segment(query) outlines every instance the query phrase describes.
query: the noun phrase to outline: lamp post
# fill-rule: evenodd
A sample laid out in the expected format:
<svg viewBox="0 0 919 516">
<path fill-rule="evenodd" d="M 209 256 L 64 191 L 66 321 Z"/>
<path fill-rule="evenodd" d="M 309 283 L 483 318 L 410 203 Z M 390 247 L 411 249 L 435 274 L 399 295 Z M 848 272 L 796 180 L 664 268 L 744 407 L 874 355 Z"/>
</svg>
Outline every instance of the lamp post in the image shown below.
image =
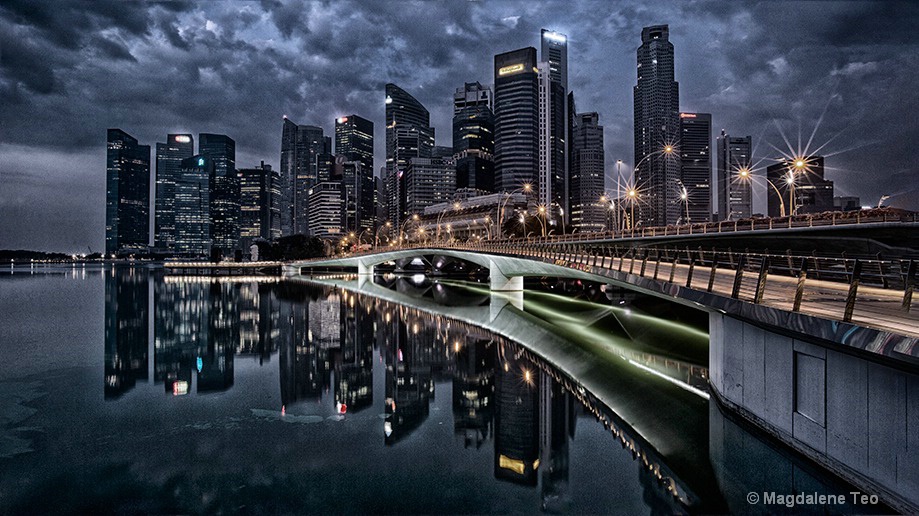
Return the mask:
<svg viewBox="0 0 919 516">
<path fill-rule="evenodd" d="M 498 238 L 503 238 L 503 228 L 500 227 L 504 217 L 503 216 L 507 201 L 512 198 L 514 194 L 522 192 L 523 193 L 530 193 L 532 190 L 532 184 L 526 183 L 519 188 L 509 193 L 504 193 L 505 197 L 499 206 L 498 217 L 496 223 L 498 227 L 496 233 Z"/>
<path fill-rule="evenodd" d="M 377 230 L 375 234 L 374 243 L 374 249 L 378 248 L 379 243 L 380 231 L 385 228 L 390 228 L 393 224 L 389 221 L 388 220 L 385 224 L 380 226 Z"/>
<path fill-rule="evenodd" d="M 449 210 L 450 206 L 444 208 L 438 216 L 436 224 L 436 232 L 435 241 L 439 241 L 440 235 L 440 229 L 441 221 L 445 213 Z M 460 209 L 461 205 L 459 202 L 454 202 L 452 205 L 453 209 L 457 211 Z"/>
<path fill-rule="evenodd" d="M 635 204 L 638 198 L 638 191 L 634 188 L 630 188 L 627 193 L 628 198 L 631 210 L 629 221 L 629 226 L 632 236 L 634 236 L 635 221 L 634 218 L 635 217 L 634 212 Z"/>
<path fill-rule="evenodd" d="M 546 208 L 543 204 L 537 207 L 537 213 L 538 213 L 537 217 L 541 224 L 542 233 L 542 237 L 546 238 Z"/>
<path fill-rule="evenodd" d="M 689 199 L 688 192 L 685 186 L 681 182 L 680 187 L 681 189 L 680 194 L 680 198 L 683 202 L 685 206 L 685 219 L 684 224 L 690 224 L 689 209 Z"/>
</svg>

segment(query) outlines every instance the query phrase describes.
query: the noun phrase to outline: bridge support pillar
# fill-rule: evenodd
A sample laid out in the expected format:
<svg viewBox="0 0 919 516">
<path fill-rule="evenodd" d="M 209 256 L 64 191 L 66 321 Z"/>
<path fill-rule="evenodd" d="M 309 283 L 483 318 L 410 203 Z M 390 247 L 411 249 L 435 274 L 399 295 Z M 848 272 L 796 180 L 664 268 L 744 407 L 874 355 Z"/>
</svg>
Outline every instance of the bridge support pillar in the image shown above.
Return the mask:
<svg viewBox="0 0 919 516">
<path fill-rule="evenodd" d="M 522 310 L 523 308 L 523 291 L 514 291 L 512 292 L 492 292 L 489 305 L 490 313 L 490 321 L 494 321 L 505 307 L 509 305 Z"/>
<path fill-rule="evenodd" d="M 358 264 L 358 275 L 363 277 L 364 276 L 373 276 L 374 272 L 374 265 L 366 265 L 360 262 Z"/>
<path fill-rule="evenodd" d="M 523 291 L 523 277 L 519 276 L 509 277 L 504 275 L 493 261 L 489 264 L 490 278 L 490 290 L 495 291 Z"/>
</svg>

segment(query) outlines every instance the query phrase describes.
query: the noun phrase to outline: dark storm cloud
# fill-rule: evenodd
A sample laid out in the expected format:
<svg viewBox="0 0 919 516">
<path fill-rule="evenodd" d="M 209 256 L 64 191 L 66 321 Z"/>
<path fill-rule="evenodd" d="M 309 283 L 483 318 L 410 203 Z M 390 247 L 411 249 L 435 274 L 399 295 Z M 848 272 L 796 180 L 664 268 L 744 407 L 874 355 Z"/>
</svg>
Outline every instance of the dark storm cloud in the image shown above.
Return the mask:
<svg viewBox="0 0 919 516">
<path fill-rule="evenodd" d="M 430 109 L 439 145 L 451 144 L 452 90 L 470 80 L 491 84 L 493 54 L 537 44 L 541 26 L 569 34 L 569 81 L 580 111 L 598 111 L 604 126 L 609 169 L 619 158 L 630 164 L 632 156 L 632 88 L 635 83 L 635 53 L 642 25 L 670 23 L 683 110 L 713 113 L 714 130 L 755 136 L 761 157 L 772 157 L 785 147 L 782 132 L 796 145 L 799 125 L 805 142 L 825 109 L 826 115 L 814 138 L 816 146 L 833 139 L 824 150 L 839 193 L 862 195 L 866 204 L 889 192 L 901 205 L 915 197 L 917 157 L 908 150 L 919 137 L 914 118 L 919 101 L 915 85 L 919 68 L 919 21 L 911 4 L 883 2 L 670 2 L 405 2 L 305 2 L 286 0 L 234 3 L 83 1 L 37 2 L 9 0 L 0 5 L 0 246 L 82 251 L 87 242 L 97 247 L 103 238 L 105 129 L 118 126 L 149 145 L 164 139 L 167 132 L 223 132 L 237 140 L 239 166 L 250 166 L 262 159 L 277 166 L 281 115 L 331 131 L 334 117 L 356 112 L 375 121 L 377 167 L 383 164 L 383 86 L 396 81 Z"/>
</svg>

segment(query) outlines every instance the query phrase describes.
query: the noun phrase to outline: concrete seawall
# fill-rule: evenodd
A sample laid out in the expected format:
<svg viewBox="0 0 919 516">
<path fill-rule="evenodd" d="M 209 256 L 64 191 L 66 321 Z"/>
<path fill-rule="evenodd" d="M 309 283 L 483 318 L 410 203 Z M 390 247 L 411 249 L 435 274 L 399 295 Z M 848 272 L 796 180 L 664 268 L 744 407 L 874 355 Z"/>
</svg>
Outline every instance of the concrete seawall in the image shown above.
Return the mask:
<svg viewBox="0 0 919 516">
<path fill-rule="evenodd" d="M 719 401 L 799 451 L 865 491 L 877 493 L 895 508 L 910 513 L 919 512 L 919 375 L 914 364 L 901 364 L 879 356 L 832 343 L 808 342 L 714 311 L 710 316 L 710 381 L 713 392 Z"/>
</svg>

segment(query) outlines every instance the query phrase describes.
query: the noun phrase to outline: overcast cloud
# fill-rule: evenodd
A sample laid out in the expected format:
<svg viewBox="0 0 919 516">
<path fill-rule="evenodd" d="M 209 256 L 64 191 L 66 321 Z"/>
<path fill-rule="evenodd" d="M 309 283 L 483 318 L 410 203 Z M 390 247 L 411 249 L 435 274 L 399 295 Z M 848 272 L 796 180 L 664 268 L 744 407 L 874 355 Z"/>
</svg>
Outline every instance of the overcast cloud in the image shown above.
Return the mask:
<svg viewBox="0 0 919 516">
<path fill-rule="evenodd" d="M 804 145 L 825 110 L 811 148 L 825 144 L 829 179 L 835 180 L 837 195 L 861 195 L 864 204 L 875 204 L 880 194 L 892 194 L 890 204 L 919 210 L 919 159 L 912 149 L 919 138 L 919 30 L 919 16 L 910 2 L 612 2 L 607 0 L 575 2 L 417 2 L 363 1 L 161 2 L 5 0 L 0 6 L 0 247 L 76 252 L 101 249 L 104 238 L 106 128 L 119 127 L 151 147 L 171 132 L 225 132 L 237 141 L 237 166 L 249 167 L 263 160 L 278 167 L 282 115 L 302 124 L 318 124 L 331 134 L 334 117 L 356 113 L 374 120 L 377 168 L 383 164 L 383 87 L 388 81 L 401 85 L 430 109 L 439 145 L 451 144 L 452 91 L 467 80 L 491 84 L 493 54 L 537 44 L 542 26 L 569 34 L 569 82 L 580 111 L 597 111 L 605 128 L 606 157 L 611 171 L 617 158 L 632 163 L 632 88 L 636 82 L 635 55 L 643 25 L 668 23 L 674 44 L 682 110 L 713 113 L 713 131 L 755 136 L 758 158 L 774 158 L 785 147 L 780 128 L 795 147 L 800 126 Z"/>
</svg>

